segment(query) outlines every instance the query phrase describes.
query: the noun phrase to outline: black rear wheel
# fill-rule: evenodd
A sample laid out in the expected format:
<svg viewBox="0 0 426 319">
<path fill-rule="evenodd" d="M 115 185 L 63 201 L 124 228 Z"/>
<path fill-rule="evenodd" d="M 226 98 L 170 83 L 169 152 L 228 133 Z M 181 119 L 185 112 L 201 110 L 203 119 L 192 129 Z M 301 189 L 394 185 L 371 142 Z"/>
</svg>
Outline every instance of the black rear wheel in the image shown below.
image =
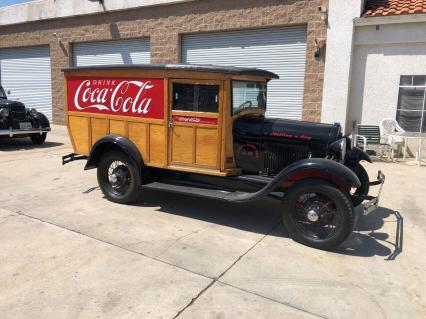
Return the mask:
<svg viewBox="0 0 426 319">
<path fill-rule="evenodd" d="M 354 209 L 349 196 L 333 185 L 325 181 L 319 180 L 306 180 L 299 183 L 292 187 L 283 199 L 283 221 L 291 237 L 296 241 L 305 245 L 316 248 L 325 250 L 329 250 L 339 245 L 348 237 L 352 230 L 354 223 Z"/>
<path fill-rule="evenodd" d="M 43 133 L 41 134 L 36 134 L 30 135 L 31 141 L 32 139 L 33 144 L 40 145 L 44 143 L 46 139 L 47 135 L 47 133 Z"/>
<path fill-rule="evenodd" d="M 138 186 L 140 183 L 140 176 L 137 168 L 129 159 L 125 154 L 119 151 L 112 151 L 103 155 L 98 166 L 97 175 L 99 185 L 103 193 L 107 199 L 113 202 L 124 204 L 131 203 L 138 197 L 139 191 Z"/>
</svg>

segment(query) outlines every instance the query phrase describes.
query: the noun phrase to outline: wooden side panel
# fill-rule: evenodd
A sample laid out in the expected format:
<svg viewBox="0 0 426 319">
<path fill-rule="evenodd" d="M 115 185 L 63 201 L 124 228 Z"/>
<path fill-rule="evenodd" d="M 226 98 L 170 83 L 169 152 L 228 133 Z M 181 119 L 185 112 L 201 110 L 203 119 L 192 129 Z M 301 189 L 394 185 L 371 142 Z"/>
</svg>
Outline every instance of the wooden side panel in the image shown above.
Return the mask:
<svg viewBox="0 0 426 319">
<path fill-rule="evenodd" d="M 231 93 L 232 91 L 231 87 L 232 83 L 231 81 L 227 80 L 224 86 L 224 92 L 223 117 L 222 121 L 224 122 L 222 133 L 222 148 L 221 169 L 230 169 L 236 168 L 234 152 L 233 147 L 233 136 L 232 132 L 233 124 L 233 119 L 231 115 L 232 109 L 231 101 L 232 101 Z"/>
<path fill-rule="evenodd" d="M 218 145 L 220 145 L 218 138 L 218 130 L 215 128 L 206 128 L 198 127 L 196 130 L 196 157 L 195 164 L 201 166 L 212 168 L 218 168 Z"/>
<path fill-rule="evenodd" d="M 127 121 L 121 120 L 110 120 L 110 134 L 116 134 L 121 135 L 127 137 L 126 122 Z"/>
<path fill-rule="evenodd" d="M 74 147 L 75 145 L 75 152 L 84 155 L 88 155 L 90 151 L 91 147 L 91 143 L 90 118 L 86 117 L 73 116 L 69 116 L 68 120 L 68 124 L 71 135 L 73 142 Z"/>
<path fill-rule="evenodd" d="M 171 161 L 177 164 L 192 165 L 194 161 L 194 128 L 189 126 L 175 126 L 172 132 L 171 143 L 172 150 L 171 155 L 172 156 Z"/>
<path fill-rule="evenodd" d="M 101 138 L 108 134 L 108 122 L 106 119 L 96 118 L 91 118 L 91 142 L 93 146 L 100 138 Z"/>
<path fill-rule="evenodd" d="M 147 128 L 148 124 L 141 122 L 129 122 L 128 124 L 129 138 L 136 146 L 141 154 L 143 159 L 145 163 L 149 163 L 148 148 L 149 148 L 148 139 Z"/>
<path fill-rule="evenodd" d="M 149 164 L 155 166 L 159 166 L 164 167 L 166 163 L 166 144 L 165 146 L 166 140 L 166 129 L 165 125 L 149 124 L 149 146 L 150 144 L 149 153 Z"/>
</svg>

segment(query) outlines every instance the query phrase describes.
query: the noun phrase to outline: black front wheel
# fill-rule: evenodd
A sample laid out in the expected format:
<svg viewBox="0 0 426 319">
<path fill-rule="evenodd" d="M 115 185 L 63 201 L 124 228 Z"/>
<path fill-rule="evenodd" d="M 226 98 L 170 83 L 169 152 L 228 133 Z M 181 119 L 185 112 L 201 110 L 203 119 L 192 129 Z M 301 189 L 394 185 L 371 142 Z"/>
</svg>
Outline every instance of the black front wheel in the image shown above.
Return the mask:
<svg viewBox="0 0 426 319">
<path fill-rule="evenodd" d="M 132 203 L 138 196 L 139 192 L 138 186 L 140 183 L 140 175 L 137 168 L 129 159 L 125 154 L 119 151 L 112 151 L 103 155 L 97 169 L 97 176 L 99 185 L 103 193 L 107 199 L 113 202 L 124 204 Z"/>
<path fill-rule="evenodd" d="M 312 179 L 300 182 L 293 186 L 286 195 L 283 200 L 283 221 L 291 237 L 296 241 L 305 245 L 319 249 L 325 250 L 329 250 L 341 244 L 349 235 L 352 232 L 354 223 L 354 209 L 349 196 L 333 185 L 325 181 Z"/>
<path fill-rule="evenodd" d="M 47 133 L 43 133 L 41 134 L 36 134 L 30 135 L 31 141 L 32 139 L 33 144 L 40 145 L 44 143 L 46 139 L 47 135 Z"/>
</svg>

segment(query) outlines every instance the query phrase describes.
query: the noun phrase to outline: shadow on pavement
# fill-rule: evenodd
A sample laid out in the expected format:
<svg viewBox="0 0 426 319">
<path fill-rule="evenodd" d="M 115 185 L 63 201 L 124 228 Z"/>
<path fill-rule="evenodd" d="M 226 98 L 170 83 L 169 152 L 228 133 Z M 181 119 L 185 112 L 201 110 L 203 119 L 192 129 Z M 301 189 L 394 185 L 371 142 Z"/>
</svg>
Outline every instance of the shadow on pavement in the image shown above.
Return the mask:
<svg viewBox="0 0 426 319">
<path fill-rule="evenodd" d="M 248 203 L 231 203 L 215 200 L 163 192 L 145 191 L 143 199 L 133 205 L 143 207 L 157 207 L 160 212 L 176 215 L 251 232 L 285 238 L 289 237 L 285 227 L 280 227 L 271 232 L 276 225 L 281 223 L 281 205 L 279 201 L 268 198 Z M 354 231 L 346 241 L 332 252 L 345 255 L 363 257 L 382 256 L 389 260 L 393 260 L 402 252 L 403 236 L 403 219 L 399 212 L 381 207 L 367 216 L 359 216 Z M 390 235 L 382 230 L 385 223 L 395 224 L 395 243 L 389 240 Z M 97 188 L 93 187 L 82 193 L 88 193 Z M 389 245 L 394 246 L 393 251 L 388 247 Z M 396 218 L 387 220 L 393 216 Z"/>
<path fill-rule="evenodd" d="M 403 216 L 397 211 L 382 207 L 379 207 L 378 209 L 367 216 L 360 216 L 356 224 L 354 231 L 348 239 L 338 248 L 333 252 L 342 254 L 363 257 L 380 256 L 387 257 L 386 260 L 393 260 L 402 252 L 403 240 Z M 390 241 L 388 233 L 380 231 L 385 223 L 390 223 L 395 224 L 395 241 Z M 392 216 L 396 218 L 388 221 L 384 220 Z M 393 250 L 383 244 L 383 243 L 393 246 Z"/>
<path fill-rule="evenodd" d="M 39 145 L 33 144 L 30 138 L 0 138 L 0 151 L 10 152 L 14 151 L 23 150 L 44 149 L 49 148 L 56 147 L 64 145 L 63 143 L 47 141 L 41 145 Z"/>
<path fill-rule="evenodd" d="M 281 220 L 280 203 L 276 200 L 267 198 L 249 203 L 233 203 L 218 201 L 218 200 L 187 196 L 164 192 L 144 191 L 144 195 L 143 200 L 136 203 L 135 206 L 148 207 L 159 207 L 158 211 L 165 213 L 186 217 L 224 226 L 260 234 L 268 234 Z M 282 234 L 283 237 L 287 237 L 287 234 Z"/>
</svg>

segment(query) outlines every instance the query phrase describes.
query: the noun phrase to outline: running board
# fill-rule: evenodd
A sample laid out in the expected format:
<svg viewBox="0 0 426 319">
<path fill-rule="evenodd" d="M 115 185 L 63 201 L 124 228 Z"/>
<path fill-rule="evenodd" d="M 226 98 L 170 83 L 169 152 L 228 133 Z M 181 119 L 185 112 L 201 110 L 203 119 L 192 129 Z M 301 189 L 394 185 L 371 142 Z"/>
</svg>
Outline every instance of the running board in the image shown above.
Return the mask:
<svg viewBox="0 0 426 319">
<path fill-rule="evenodd" d="M 229 198 L 231 198 L 238 194 L 247 194 L 242 192 L 232 192 L 223 190 L 193 186 L 172 184 L 170 183 L 152 182 L 147 184 L 141 185 L 141 189 L 150 190 L 156 190 L 171 192 L 175 193 L 192 195 L 208 198 L 229 201 L 233 201 Z"/>
<path fill-rule="evenodd" d="M 280 193 L 271 192 L 267 193 L 265 191 L 266 187 L 261 189 L 256 192 L 251 192 L 229 191 L 214 188 L 202 187 L 195 185 L 181 185 L 173 183 L 156 182 L 152 182 L 140 186 L 140 189 L 145 190 L 150 190 L 171 192 L 181 194 L 185 194 L 193 196 L 197 196 L 207 198 L 231 202 L 246 202 L 258 199 L 264 196 L 268 196 L 275 199 L 282 200 L 284 194 Z"/>
</svg>

